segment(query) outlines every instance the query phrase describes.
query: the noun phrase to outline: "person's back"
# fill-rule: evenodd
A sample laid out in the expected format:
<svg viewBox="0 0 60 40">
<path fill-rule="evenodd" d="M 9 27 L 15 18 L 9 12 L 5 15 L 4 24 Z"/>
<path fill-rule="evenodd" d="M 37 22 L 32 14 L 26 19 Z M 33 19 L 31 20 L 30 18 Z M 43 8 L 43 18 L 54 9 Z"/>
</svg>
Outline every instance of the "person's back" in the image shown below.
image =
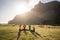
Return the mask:
<svg viewBox="0 0 60 40">
<path fill-rule="evenodd" d="M 26 25 L 23 25 L 23 30 L 27 29 L 26 28 Z"/>
<path fill-rule="evenodd" d="M 35 32 L 35 27 L 33 25 L 33 32 Z"/>
<path fill-rule="evenodd" d="M 29 30 L 31 30 L 31 25 L 29 25 Z"/>
</svg>

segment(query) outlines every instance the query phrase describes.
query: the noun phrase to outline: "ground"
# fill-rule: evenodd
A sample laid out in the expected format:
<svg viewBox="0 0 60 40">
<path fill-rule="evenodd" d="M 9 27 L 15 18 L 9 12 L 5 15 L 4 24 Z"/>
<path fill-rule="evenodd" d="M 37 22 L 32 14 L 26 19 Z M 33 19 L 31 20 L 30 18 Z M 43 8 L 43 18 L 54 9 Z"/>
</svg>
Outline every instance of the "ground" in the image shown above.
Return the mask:
<svg viewBox="0 0 60 40">
<path fill-rule="evenodd" d="M 52 28 L 48 27 L 45 25 L 35 25 L 36 30 L 35 33 L 29 32 L 31 31 L 25 31 L 27 32 L 22 31 L 20 36 L 19 39 L 20 40 L 60 40 L 60 28 L 58 28 L 58 25 L 56 28 Z M 18 25 L 0 25 L 0 40 L 17 40 L 18 32 Z M 27 28 L 28 30 L 28 25 Z M 53 27 L 52 25 L 51 27 Z M 45 28 L 45 26 L 46 26 L 46 27 Z"/>
</svg>

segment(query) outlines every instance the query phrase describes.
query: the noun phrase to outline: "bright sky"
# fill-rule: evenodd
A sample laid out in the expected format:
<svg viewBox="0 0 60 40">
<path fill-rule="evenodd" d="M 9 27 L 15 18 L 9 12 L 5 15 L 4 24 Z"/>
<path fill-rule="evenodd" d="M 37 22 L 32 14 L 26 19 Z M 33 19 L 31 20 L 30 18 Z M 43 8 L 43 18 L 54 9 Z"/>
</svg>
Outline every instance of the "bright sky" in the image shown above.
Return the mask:
<svg viewBox="0 0 60 40">
<path fill-rule="evenodd" d="M 26 12 L 30 10 L 40 1 L 44 3 L 49 2 L 54 0 L 0 0 L 0 23 L 8 23 L 8 21 L 13 19 L 16 14 L 18 14 Z"/>
</svg>

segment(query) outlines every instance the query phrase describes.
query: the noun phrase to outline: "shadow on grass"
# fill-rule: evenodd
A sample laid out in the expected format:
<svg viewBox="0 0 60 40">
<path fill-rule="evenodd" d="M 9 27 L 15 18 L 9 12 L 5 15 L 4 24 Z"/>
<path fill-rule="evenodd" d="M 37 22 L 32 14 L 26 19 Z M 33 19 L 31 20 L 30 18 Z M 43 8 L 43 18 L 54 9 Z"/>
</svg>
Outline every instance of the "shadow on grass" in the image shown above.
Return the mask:
<svg viewBox="0 0 60 40">
<path fill-rule="evenodd" d="M 17 40 L 19 40 L 19 38 L 21 34 L 21 30 L 20 29 L 17 36 Z"/>
<path fill-rule="evenodd" d="M 41 37 L 41 35 L 39 33 L 35 32 L 34 33 L 31 29 L 30 31 L 34 36 L 38 38 L 38 36 Z"/>
<path fill-rule="evenodd" d="M 24 31 L 24 32 L 27 36 L 27 32 L 26 31 L 30 31 L 34 36 L 38 38 L 38 35 L 40 37 L 42 36 L 38 33 L 37 32 L 33 32 L 33 30 L 24 29 L 26 30 L 23 29 L 21 30 L 20 29 L 17 36 L 17 40 L 19 40 L 19 39 L 21 35 L 21 31 Z"/>
<path fill-rule="evenodd" d="M 30 30 L 26 29 L 25 30 L 23 29 L 21 30 L 20 29 L 17 36 L 17 40 L 19 40 L 19 38 L 21 35 L 21 31 L 24 31 L 24 32 L 27 36 L 27 32 L 25 32 Z"/>
<path fill-rule="evenodd" d="M 33 34 L 35 33 L 31 30 L 30 32 L 36 37 L 39 38 L 35 35 L 37 34 Z"/>
<path fill-rule="evenodd" d="M 25 33 L 27 36 L 27 32 L 25 31 L 30 31 L 27 29 L 24 30 L 23 28 L 22 31 L 24 31 L 24 35 Z"/>
<path fill-rule="evenodd" d="M 37 34 L 40 38 L 42 36 L 36 32 L 33 33 Z"/>
</svg>

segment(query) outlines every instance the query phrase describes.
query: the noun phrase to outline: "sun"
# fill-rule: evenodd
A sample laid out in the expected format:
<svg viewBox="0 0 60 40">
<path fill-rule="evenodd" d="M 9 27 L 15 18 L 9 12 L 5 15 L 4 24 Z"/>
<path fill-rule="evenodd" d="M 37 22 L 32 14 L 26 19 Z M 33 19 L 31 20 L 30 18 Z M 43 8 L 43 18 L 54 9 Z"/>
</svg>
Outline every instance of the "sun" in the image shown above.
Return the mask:
<svg viewBox="0 0 60 40">
<path fill-rule="evenodd" d="M 16 9 L 16 13 L 19 14 L 24 14 L 24 13 L 29 11 L 30 9 L 29 10 L 28 5 L 24 4 L 19 4 L 21 5 L 17 5 L 15 11 Z"/>
</svg>

